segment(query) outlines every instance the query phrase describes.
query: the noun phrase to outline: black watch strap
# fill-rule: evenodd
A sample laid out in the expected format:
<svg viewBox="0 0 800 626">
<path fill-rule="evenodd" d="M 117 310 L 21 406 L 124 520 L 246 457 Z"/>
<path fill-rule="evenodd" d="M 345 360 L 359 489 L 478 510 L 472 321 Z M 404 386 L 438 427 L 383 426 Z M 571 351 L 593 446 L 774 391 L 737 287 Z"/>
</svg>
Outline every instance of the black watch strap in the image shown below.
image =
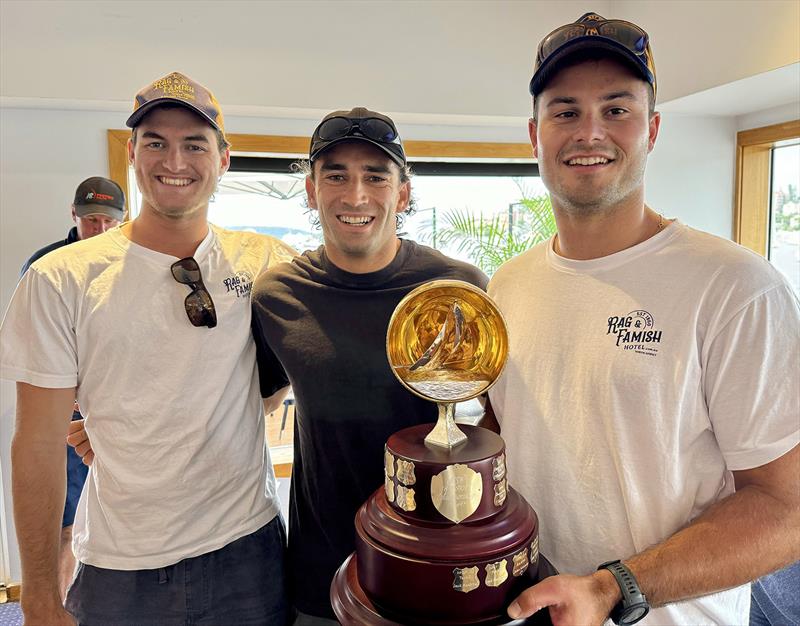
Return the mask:
<svg viewBox="0 0 800 626">
<path fill-rule="evenodd" d="M 612 621 L 617 625 L 625 626 L 636 623 L 647 615 L 650 607 L 635 578 L 630 569 L 618 560 L 602 563 L 597 569 L 607 569 L 615 578 L 620 588 L 622 595 L 622 600 L 614 606 L 610 614 Z"/>
</svg>

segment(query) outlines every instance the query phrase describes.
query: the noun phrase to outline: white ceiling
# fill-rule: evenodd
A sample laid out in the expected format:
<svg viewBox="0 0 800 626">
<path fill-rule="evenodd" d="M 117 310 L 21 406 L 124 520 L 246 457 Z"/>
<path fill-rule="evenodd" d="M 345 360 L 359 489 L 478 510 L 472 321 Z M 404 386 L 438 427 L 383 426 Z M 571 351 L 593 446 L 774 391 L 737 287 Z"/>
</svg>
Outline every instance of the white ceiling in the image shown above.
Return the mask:
<svg viewBox="0 0 800 626">
<path fill-rule="evenodd" d="M 702 91 L 660 105 L 659 109 L 663 112 L 691 115 L 732 116 L 738 117 L 752 112 L 776 107 L 792 103 L 800 103 L 800 63 L 795 63 L 784 67 Z"/>
<path fill-rule="evenodd" d="M 416 1 L 179 1 L 121 0 L 101 2 L 78 0 L 38 1 L 0 0 L 0 96 L 5 101 L 50 98 L 88 102 L 129 102 L 137 88 L 170 71 L 179 70 L 210 86 L 226 107 L 274 107 L 290 110 L 328 110 L 361 104 L 387 112 L 438 116 L 492 116 L 496 118 L 527 116 L 530 105 L 527 89 L 537 42 L 549 31 L 589 10 L 639 23 L 651 34 L 659 76 L 659 102 L 670 101 L 787 66 L 800 60 L 800 3 L 796 0 L 660 0 Z"/>
</svg>

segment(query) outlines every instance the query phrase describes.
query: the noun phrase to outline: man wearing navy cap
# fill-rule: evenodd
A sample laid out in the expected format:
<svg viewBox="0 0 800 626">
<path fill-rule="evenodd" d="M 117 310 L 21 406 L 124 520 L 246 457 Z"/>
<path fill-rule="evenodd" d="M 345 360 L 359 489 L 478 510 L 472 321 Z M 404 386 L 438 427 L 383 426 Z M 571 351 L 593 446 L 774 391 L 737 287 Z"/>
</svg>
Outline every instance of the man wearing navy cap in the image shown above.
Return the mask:
<svg viewBox="0 0 800 626">
<path fill-rule="evenodd" d="M 730 242 L 693 229 L 645 204 L 644 167 L 657 139 L 661 118 L 654 110 L 657 80 L 648 34 L 635 24 L 590 13 L 552 32 L 540 42 L 530 89 L 534 101 L 529 133 L 543 180 L 550 191 L 558 232 L 549 240 L 503 265 L 488 286 L 509 323 L 509 364 L 490 396 L 507 444 L 510 483 L 538 510 L 542 551 L 562 573 L 527 590 L 509 608 L 510 617 L 526 616 L 546 606 L 555 625 L 600 624 L 610 617 L 617 623 L 688 624 L 746 624 L 748 619 L 750 581 L 800 557 L 800 431 L 797 414 L 800 397 L 794 376 L 800 357 L 800 306 L 788 283 L 764 259 Z"/>
<path fill-rule="evenodd" d="M 231 160 L 220 107 L 209 90 L 177 71 L 150 84 L 138 93 L 128 123 L 133 131 L 127 149 L 143 199 L 138 217 L 102 235 L 53 251 L 32 265 L 20 281 L 0 330 L 0 375 L 17 382 L 17 419 L 12 451 L 14 511 L 22 565 L 22 609 L 29 624 L 104 624 L 124 626 L 147 624 L 284 624 L 286 617 L 283 559 L 285 539 L 269 455 L 265 449 L 264 410 L 259 393 L 254 344 L 250 332 L 250 287 L 263 269 L 292 257 L 294 251 L 273 238 L 218 228 L 207 221 L 209 199 Z M 79 565 L 63 608 L 56 579 L 57 525 L 64 499 L 63 443 L 76 394 L 96 456 L 76 514 L 73 546 Z M 105 200 L 102 187 L 86 192 L 84 202 Z"/>
</svg>

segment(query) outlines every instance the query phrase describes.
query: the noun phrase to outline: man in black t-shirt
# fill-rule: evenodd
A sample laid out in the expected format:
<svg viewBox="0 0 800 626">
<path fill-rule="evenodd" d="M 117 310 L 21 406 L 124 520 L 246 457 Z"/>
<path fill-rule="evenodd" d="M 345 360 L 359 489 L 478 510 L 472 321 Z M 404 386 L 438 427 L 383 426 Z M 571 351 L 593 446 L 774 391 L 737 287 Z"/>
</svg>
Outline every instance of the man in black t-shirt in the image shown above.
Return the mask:
<svg viewBox="0 0 800 626">
<path fill-rule="evenodd" d="M 484 288 L 487 278 L 474 266 L 448 258 L 435 250 L 398 237 L 396 228 L 411 202 L 410 175 L 402 143 L 392 120 L 381 114 L 360 108 L 328 114 L 312 136 L 306 183 L 309 207 L 317 212 L 325 244 L 261 275 L 253 287 L 253 324 L 263 396 L 268 397 L 287 384 L 293 385 L 296 413 L 294 458 L 289 519 L 289 586 L 299 626 L 335 624 L 328 591 L 336 569 L 355 548 L 353 519 L 359 506 L 383 483 L 383 446 L 388 437 L 401 428 L 437 420 L 436 404 L 415 397 L 397 381 L 386 360 L 385 339 L 389 319 L 399 301 L 414 288 L 433 279 L 461 279 Z"/>
</svg>

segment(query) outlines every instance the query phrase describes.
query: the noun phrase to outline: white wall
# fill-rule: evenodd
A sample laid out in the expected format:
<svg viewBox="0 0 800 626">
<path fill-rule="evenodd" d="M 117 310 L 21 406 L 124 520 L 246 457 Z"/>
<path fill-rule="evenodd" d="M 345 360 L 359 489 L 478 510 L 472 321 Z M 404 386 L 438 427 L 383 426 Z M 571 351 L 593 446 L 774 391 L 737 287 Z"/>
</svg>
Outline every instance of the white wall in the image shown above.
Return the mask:
<svg viewBox="0 0 800 626">
<path fill-rule="evenodd" d="M 705 116 L 684 116 L 665 113 L 656 145 L 650 156 L 646 176 L 646 201 L 653 208 L 667 217 L 676 217 L 688 225 L 727 238 L 732 237 L 733 190 L 735 171 L 735 124 L 733 118 Z"/>
</svg>

